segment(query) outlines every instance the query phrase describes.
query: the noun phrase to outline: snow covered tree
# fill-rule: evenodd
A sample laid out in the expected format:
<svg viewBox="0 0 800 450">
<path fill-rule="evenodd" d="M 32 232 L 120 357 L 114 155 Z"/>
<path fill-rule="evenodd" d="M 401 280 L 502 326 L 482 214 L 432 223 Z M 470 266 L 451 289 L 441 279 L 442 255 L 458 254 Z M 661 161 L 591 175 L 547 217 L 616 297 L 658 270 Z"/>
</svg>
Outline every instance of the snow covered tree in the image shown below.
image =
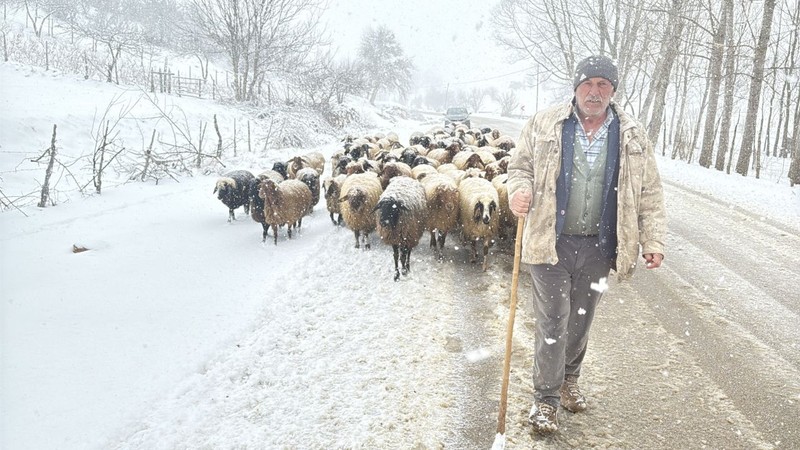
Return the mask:
<svg viewBox="0 0 800 450">
<path fill-rule="evenodd" d="M 709 10 L 711 24 L 716 26 L 716 30 L 713 33 L 713 43 L 711 49 L 710 68 L 709 66 L 710 77 L 708 85 L 709 101 L 704 127 L 703 138 L 699 163 L 702 166 L 708 168 L 712 164 L 713 149 L 715 137 L 715 126 L 717 118 L 718 102 L 719 93 L 722 82 L 722 72 L 725 46 L 724 45 L 728 21 L 726 15 L 729 9 L 725 3 L 732 3 L 732 0 L 726 0 L 720 7 L 720 12 L 718 21 Z"/>
<path fill-rule="evenodd" d="M 464 104 L 468 106 L 473 113 L 479 111 L 483 104 L 484 98 L 486 94 L 486 90 L 479 88 L 472 88 L 471 90 L 465 93 L 463 98 Z"/>
<path fill-rule="evenodd" d="M 60 0 L 23 0 L 22 3 L 23 3 L 26 15 L 26 19 L 31 25 L 36 36 L 41 38 L 46 23 L 51 17 L 55 13 L 64 6 L 64 2 Z"/>
<path fill-rule="evenodd" d="M 303 96 L 305 101 L 322 111 L 327 111 L 332 107 L 333 103 L 342 104 L 346 94 L 355 94 L 363 90 L 364 82 L 364 71 L 353 62 L 349 60 L 335 61 L 330 53 L 319 56 L 296 70 L 290 78 Z"/>
<path fill-rule="evenodd" d="M 252 101 L 257 99 L 262 84 L 269 73 L 278 73 L 292 69 L 308 56 L 321 39 L 317 30 L 322 0 L 192 0 L 190 6 L 193 18 L 202 34 L 223 51 L 227 57 L 233 74 L 233 87 L 237 101 Z"/>
<path fill-rule="evenodd" d="M 73 12 L 70 16 L 72 29 L 80 35 L 87 37 L 104 46 L 107 52 L 102 63 L 107 82 L 119 82 L 116 76 L 119 63 L 123 50 L 134 50 L 140 47 L 143 28 L 141 23 L 128 16 L 128 9 L 132 7 L 133 0 L 80 0 L 75 2 Z"/>
<path fill-rule="evenodd" d="M 501 115 L 507 117 L 511 116 L 515 110 L 519 107 L 519 99 L 514 91 L 509 90 L 505 92 L 498 94 L 495 100 L 500 104 L 501 110 Z"/>
<path fill-rule="evenodd" d="M 410 58 L 406 57 L 403 50 L 397 41 L 393 32 L 386 25 L 380 25 L 375 28 L 370 27 L 363 34 L 359 50 L 359 62 L 365 69 L 370 104 L 374 104 L 377 94 L 382 90 L 390 92 L 398 92 L 404 96 L 410 87 L 414 66 Z"/>
<path fill-rule="evenodd" d="M 776 0 L 765 0 L 762 19 L 761 29 L 753 58 L 753 65 L 747 112 L 741 145 L 735 171 L 743 176 L 747 176 L 754 145 L 761 91 L 764 75 L 764 68 L 767 50 L 770 40 L 770 33 Z"/>
</svg>

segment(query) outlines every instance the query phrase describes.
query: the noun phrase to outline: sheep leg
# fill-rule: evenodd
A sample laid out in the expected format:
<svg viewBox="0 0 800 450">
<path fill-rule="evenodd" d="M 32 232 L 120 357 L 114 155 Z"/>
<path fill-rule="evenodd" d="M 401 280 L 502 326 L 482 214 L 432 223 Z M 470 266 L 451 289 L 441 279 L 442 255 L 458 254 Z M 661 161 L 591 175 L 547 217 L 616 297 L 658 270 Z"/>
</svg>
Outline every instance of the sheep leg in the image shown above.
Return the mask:
<svg viewBox="0 0 800 450">
<path fill-rule="evenodd" d="M 430 233 L 430 248 L 436 249 L 437 243 L 436 244 L 436 239 L 435 230 L 431 230 Z"/>
<path fill-rule="evenodd" d="M 364 234 L 365 249 L 369 250 L 371 247 L 369 240 L 369 235 L 366 231 Z"/>
<path fill-rule="evenodd" d="M 401 252 L 402 274 L 407 275 L 410 271 L 410 259 L 411 249 L 405 246 L 401 246 Z"/>
<path fill-rule="evenodd" d="M 292 224 L 287 224 L 287 229 L 288 239 L 291 239 L 292 237 L 292 230 L 294 226 L 293 222 Z"/>
<path fill-rule="evenodd" d="M 340 213 L 337 218 L 337 224 L 341 227 L 344 221 L 343 217 Z"/>
<path fill-rule="evenodd" d="M 268 236 L 269 225 L 265 223 L 262 223 L 263 232 L 262 233 L 262 242 L 263 244 L 266 240 L 267 234 Z"/>
<path fill-rule="evenodd" d="M 229 215 L 228 222 L 230 223 L 231 221 L 236 220 L 235 217 L 234 210 L 231 208 L 229 208 Z"/>
<path fill-rule="evenodd" d="M 273 224 L 272 226 L 273 230 L 274 240 L 274 245 L 277 245 L 278 228 L 278 224 Z"/>
<path fill-rule="evenodd" d="M 476 263 L 477 261 L 477 255 L 476 240 L 472 240 L 471 243 L 471 252 L 472 250 L 470 261 L 472 263 Z"/>
<path fill-rule="evenodd" d="M 354 230 L 355 238 L 355 247 L 356 249 L 360 248 L 360 232 L 356 230 Z"/>
<path fill-rule="evenodd" d="M 393 257 L 395 270 L 395 274 L 394 281 L 398 281 L 398 280 L 400 276 L 400 272 L 398 268 L 398 256 L 399 250 L 398 245 L 393 245 Z"/>
<path fill-rule="evenodd" d="M 490 240 L 488 238 L 484 238 L 483 253 L 483 266 L 482 268 L 484 272 L 486 272 L 488 268 L 488 257 Z"/>
<path fill-rule="evenodd" d="M 441 262 L 444 258 L 443 257 L 443 250 L 445 243 L 447 232 L 441 232 L 441 230 L 438 234 L 438 257 Z"/>
<path fill-rule="evenodd" d="M 330 214 L 330 218 L 334 226 L 338 225 L 337 224 L 336 220 L 334 218 L 334 213 L 331 212 Z"/>
</svg>

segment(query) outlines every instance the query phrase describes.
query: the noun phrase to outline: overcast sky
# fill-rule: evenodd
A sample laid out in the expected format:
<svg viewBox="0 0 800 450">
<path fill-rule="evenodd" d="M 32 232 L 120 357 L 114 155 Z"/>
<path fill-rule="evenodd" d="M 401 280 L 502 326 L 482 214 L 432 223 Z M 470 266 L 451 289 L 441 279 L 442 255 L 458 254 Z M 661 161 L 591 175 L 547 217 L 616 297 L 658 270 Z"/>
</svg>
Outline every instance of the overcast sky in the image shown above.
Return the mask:
<svg viewBox="0 0 800 450">
<path fill-rule="evenodd" d="M 355 59 L 362 34 L 367 27 L 384 24 L 392 30 L 407 56 L 413 58 L 417 69 L 422 74 L 429 72 L 441 75 L 439 84 L 425 77 L 425 82 L 444 85 L 449 82 L 452 87 L 470 88 L 477 84 L 500 83 L 523 78 L 520 70 L 527 66 L 524 62 L 512 65 L 508 60 L 508 52 L 496 46 L 492 34 L 491 13 L 497 1 L 463 0 L 456 2 L 439 2 L 428 0 L 388 0 L 377 2 L 370 0 L 333 0 L 323 17 L 332 35 L 333 46 L 341 48 L 338 55 Z"/>
</svg>

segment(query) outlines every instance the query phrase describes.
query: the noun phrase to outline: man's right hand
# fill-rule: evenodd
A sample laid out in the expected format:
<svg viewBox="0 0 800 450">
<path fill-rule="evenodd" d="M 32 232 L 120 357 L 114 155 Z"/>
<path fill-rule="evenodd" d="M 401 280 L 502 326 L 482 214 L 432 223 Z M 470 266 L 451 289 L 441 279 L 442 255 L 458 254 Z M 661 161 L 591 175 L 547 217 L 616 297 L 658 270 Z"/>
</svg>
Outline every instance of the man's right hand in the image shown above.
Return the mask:
<svg viewBox="0 0 800 450">
<path fill-rule="evenodd" d="M 521 190 L 514 193 L 510 201 L 509 206 L 513 214 L 517 217 L 525 217 L 529 210 L 532 197 L 530 191 L 526 190 Z"/>
</svg>

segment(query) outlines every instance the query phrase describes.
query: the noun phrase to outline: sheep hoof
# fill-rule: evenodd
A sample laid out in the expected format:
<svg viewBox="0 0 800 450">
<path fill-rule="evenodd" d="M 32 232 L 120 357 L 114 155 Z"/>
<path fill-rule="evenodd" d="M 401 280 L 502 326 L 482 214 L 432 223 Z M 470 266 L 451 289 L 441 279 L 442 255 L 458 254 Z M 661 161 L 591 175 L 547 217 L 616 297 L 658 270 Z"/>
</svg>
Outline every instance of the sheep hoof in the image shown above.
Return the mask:
<svg viewBox="0 0 800 450">
<path fill-rule="evenodd" d="M 398 272 L 397 271 L 394 277 L 394 281 L 396 282 L 398 281 L 400 277 L 400 273 Z"/>
</svg>

